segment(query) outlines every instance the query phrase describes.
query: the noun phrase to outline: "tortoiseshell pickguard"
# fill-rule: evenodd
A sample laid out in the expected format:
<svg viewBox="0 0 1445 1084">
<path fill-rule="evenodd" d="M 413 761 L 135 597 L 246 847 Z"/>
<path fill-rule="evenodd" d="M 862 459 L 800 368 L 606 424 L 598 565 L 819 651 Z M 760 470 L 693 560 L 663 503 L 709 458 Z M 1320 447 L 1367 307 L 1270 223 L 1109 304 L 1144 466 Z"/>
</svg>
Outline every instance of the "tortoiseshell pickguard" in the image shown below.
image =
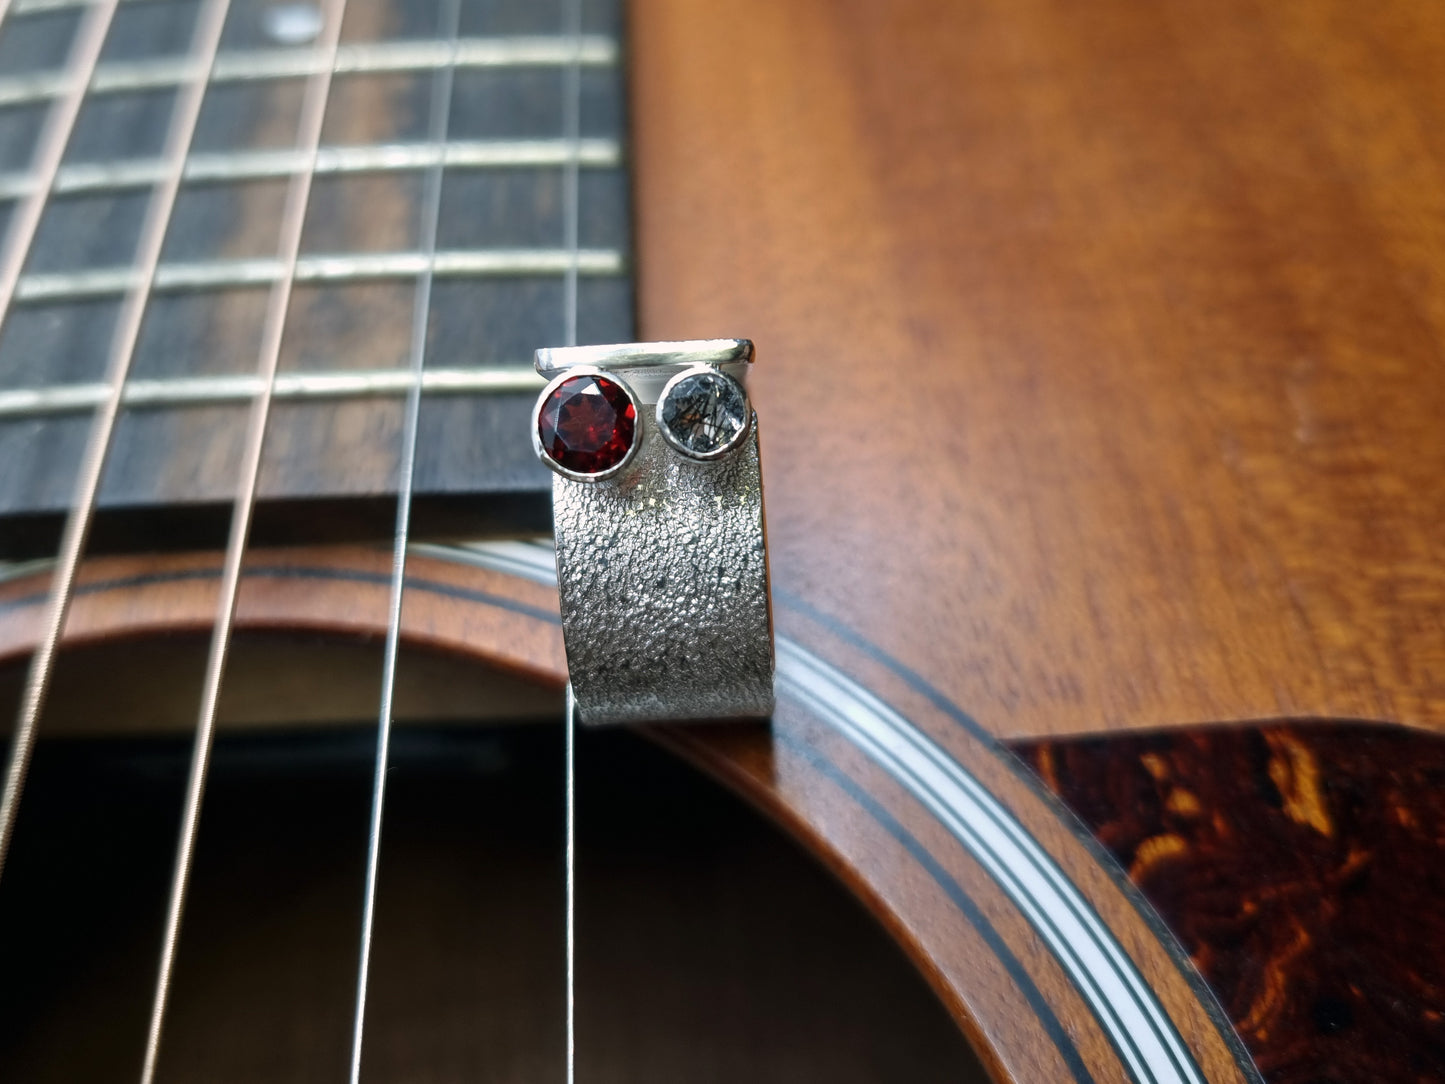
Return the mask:
<svg viewBox="0 0 1445 1084">
<path fill-rule="evenodd" d="M 1426 732 L 1378 725 L 1301 721 L 1014 744 L 1015 750 L 1110 852 L 1168 925 L 1213 990 L 1270 1084 L 1445 1081 L 1445 739 Z"/>
</svg>

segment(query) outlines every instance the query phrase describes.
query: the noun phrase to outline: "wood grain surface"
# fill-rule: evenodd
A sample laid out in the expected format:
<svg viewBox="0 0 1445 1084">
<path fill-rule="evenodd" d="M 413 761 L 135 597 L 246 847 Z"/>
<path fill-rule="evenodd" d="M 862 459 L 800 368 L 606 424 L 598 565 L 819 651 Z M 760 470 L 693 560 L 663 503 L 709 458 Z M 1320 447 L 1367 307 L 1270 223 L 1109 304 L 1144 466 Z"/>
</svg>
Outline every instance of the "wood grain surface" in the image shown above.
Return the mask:
<svg viewBox="0 0 1445 1084">
<path fill-rule="evenodd" d="M 584 735 L 581 854 L 579 1077 L 602 1084 L 644 1081 L 792 1084 L 801 1065 L 829 1081 L 984 1084 L 960 1034 L 896 947 L 825 871 L 732 796 L 630 734 Z M 555 800 L 561 733 L 554 725 L 407 730 L 397 732 L 365 1057 L 367 1081 L 549 1082 L 562 1080 L 561 804 Z M 326 733 L 223 734 L 218 744 L 159 1082 L 343 1084 L 347 1073 L 363 859 L 373 734 L 355 727 Z M 29 844 L 11 854 L 20 890 L 1 895 L 0 1077 L 26 1084 L 128 1079 L 139 1062 L 153 972 L 153 934 L 172 859 L 174 809 L 184 781 L 187 741 L 180 737 L 47 744 L 31 778 Z M 55 862 L 54 840 L 64 840 L 67 861 Z"/>
<path fill-rule="evenodd" d="M 783 697 L 772 724 L 654 727 L 648 734 L 739 792 L 795 837 L 863 901 L 905 951 L 969 1039 L 980 1060 L 998 1081 L 1073 1080 L 1078 1083 L 1131 1080 L 1117 1038 L 1100 1012 L 1097 994 L 1040 937 L 1037 914 L 1026 913 L 982 854 L 923 801 L 921 796 L 828 720 L 823 703 L 793 694 Z M 1117 876 L 995 741 L 910 673 L 853 636 L 784 599 L 776 616 L 780 633 L 900 712 L 995 799 L 1019 830 L 1035 840 L 1141 977 L 1198 1069 L 1211 1084 L 1251 1080 L 1209 994 Z M 455 658 L 557 692 L 566 677 L 556 593 L 548 587 L 436 552 L 409 561 L 402 634 L 412 649 Z M 237 635 L 306 634 L 376 643 L 384 631 L 389 562 L 380 548 L 257 550 L 248 559 L 237 604 Z M 213 612 L 220 555 L 92 559 L 82 573 L 68 626 L 71 644 L 89 650 L 205 629 Z M 41 571 L 0 585 L 0 663 L 24 660 L 42 615 L 48 575 Z M 222 710 L 231 723 L 266 724 L 254 695 L 238 689 Z M 257 675 L 260 684 L 286 695 L 284 673 Z M 434 670 L 400 678 L 399 691 L 436 675 Z M 318 656 L 299 650 L 302 664 Z"/>
<path fill-rule="evenodd" d="M 1252 1070 L 1197 977 L 1129 885 L 995 741 L 1288 715 L 1350 717 L 1445 727 L 1445 582 L 1436 527 L 1445 506 L 1440 349 L 1445 14 L 1424 5 L 1125 3 L 766 0 L 633 0 L 629 36 L 640 333 L 649 338 L 746 335 L 754 339 L 779 631 L 895 710 L 975 780 L 1057 867 L 1146 982 L 1202 1076 L 1247 1081 Z M 657 734 L 755 801 L 841 875 L 895 935 L 1000 1080 L 1127 1080 L 1129 1070 L 1096 1000 L 957 831 L 819 714 L 795 702 L 767 728 Z M 413 568 L 431 586 L 407 593 L 404 631 L 412 647 L 467 656 L 553 691 L 564 675 L 552 593 L 536 584 L 441 560 Z M 239 626 L 374 638 L 386 595 L 381 551 L 258 553 L 240 599 Z M 214 555 L 90 566 L 67 633 L 74 644 L 205 628 L 214 602 Z M 39 582 L 11 581 L 0 654 L 23 655 L 39 613 Z"/>
<path fill-rule="evenodd" d="M 867 0 L 634 0 L 631 22 L 640 325 L 647 338 L 743 333 L 756 340 L 774 579 L 919 669 L 995 734 L 1011 737 L 1285 715 L 1355 716 L 1445 726 L 1445 570 L 1438 527 L 1444 508 L 1445 328 L 1445 10 L 1427 3 L 1132 2 Z"/>
</svg>

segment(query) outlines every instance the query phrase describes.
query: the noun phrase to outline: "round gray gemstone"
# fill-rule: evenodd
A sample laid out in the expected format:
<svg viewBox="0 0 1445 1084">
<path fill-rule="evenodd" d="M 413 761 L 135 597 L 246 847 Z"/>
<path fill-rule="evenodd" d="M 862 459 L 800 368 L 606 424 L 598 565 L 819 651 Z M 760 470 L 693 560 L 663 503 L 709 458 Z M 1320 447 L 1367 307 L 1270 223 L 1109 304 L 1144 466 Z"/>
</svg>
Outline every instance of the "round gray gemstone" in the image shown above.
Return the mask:
<svg viewBox="0 0 1445 1084">
<path fill-rule="evenodd" d="M 671 386 L 660 405 L 658 414 L 660 425 L 673 444 L 683 452 L 701 458 L 710 458 L 721 454 L 737 443 L 746 429 L 748 408 L 745 392 L 735 380 L 721 372 L 709 371 L 686 375 Z"/>
</svg>

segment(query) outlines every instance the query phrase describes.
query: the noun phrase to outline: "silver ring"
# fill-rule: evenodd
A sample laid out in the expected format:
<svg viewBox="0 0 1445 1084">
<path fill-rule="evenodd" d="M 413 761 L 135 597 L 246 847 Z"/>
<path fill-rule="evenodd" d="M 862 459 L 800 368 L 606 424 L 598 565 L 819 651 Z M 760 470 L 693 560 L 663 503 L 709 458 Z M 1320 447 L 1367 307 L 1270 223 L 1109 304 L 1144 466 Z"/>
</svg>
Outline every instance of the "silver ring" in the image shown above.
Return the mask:
<svg viewBox="0 0 1445 1084">
<path fill-rule="evenodd" d="M 551 379 L 532 414 L 533 447 L 553 471 L 553 508 L 562 623 L 571 683 L 583 723 L 602 724 L 768 717 L 772 713 L 774 657 L 757 419 L 745 392 L 753 346 L 744 339 L 563 348 L 537 351 L 537 370 Z M 623 398 L 600 386 L 582 389 L 589 398 L 569 402 L 575 409 L 545 413 L 548 402 L 571 379 L 586 376 L 617 386 L 635 409 L 629 444 L 620 425 L 607 429 Z M 686 434 L 670 433 L 657 406 L 688 377 L 698 377 Z"/>
</svg>

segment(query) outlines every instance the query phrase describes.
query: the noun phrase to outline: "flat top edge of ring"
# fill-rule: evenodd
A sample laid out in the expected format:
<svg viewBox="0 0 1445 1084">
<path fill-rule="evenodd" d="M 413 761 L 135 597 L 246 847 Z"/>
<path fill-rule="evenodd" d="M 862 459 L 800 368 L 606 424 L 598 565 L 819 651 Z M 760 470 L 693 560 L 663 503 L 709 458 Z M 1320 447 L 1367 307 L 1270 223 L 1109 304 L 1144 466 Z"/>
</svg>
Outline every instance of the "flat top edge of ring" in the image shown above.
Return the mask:
<svg viewBox="0 0 1445 1084">
<path fill-rule="evenodd" d="M 535 352 L 535 366 L 538 373 L 550 378 L 577 367 L 590 366 L 606 369 L 633 369 L 672 368 L 695 365 L 726 366 L 750 365 L 754 357 L 753 343 L 746 339 L 707 339 L 695 340 L 541 348 Z"/>
</svg>

